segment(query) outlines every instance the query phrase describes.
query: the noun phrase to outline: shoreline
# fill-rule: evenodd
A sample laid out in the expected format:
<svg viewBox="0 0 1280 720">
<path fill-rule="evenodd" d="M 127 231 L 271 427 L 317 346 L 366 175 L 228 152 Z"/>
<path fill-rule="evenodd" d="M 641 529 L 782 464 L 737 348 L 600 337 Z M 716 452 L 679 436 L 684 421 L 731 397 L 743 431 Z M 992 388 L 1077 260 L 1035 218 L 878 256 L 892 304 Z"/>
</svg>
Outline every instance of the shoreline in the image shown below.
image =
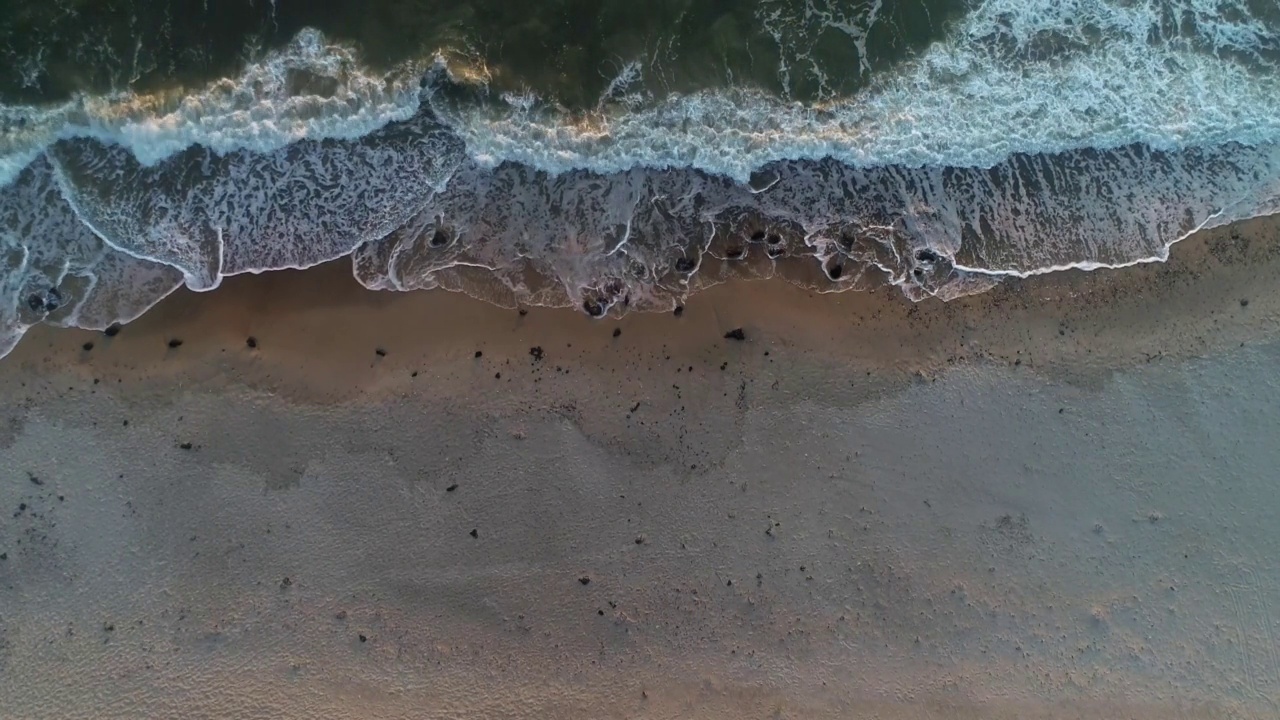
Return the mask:
<svg viewBox="0 0 1280 720">
<path fill-rule="evenodd" d="M 1280 671 L 1268 638 L 1280 637 L 1277 494 L 1280 318 L 1278 217 L 1188 239 L 1167 265 L 1030 280 L 957 302 L 912 304 L 896 292 L 816 296 L 777 281 L 731 284 L 700 293 L 683 311 L 598 321 L 571 310 L 510 311 L 446 292 L 380 293 L 363 290 L 341 266 L 236 278 L 211 293 L 180 292 L 116 335 L 42 327 L 0 362 L 0 511 L 0 697 L 21 718 L 442 718 L 832 719 L 1255 720 L 1280 711 Z"/>
<path fill-rule="evenodd" d="M 346 258 L 305 270 L 231 276 L 216 290 L 198 294 L 182 287 L 111 338 L 102 332 L 33 326 L 0 366 L 25 370 L 53 368 L 125 381 L 155 380 L 174 370 L 214 377 L 234 370 L 247 385 L 280 383 L 282 390 L 339 398 L 372 390 L 391 392 L 415 370 L 422 371 L 441 358 L 455 359 L 480 349 L 505 362 L 527 356 L 529 347 L 580 344 L 572 355 L 617 371 L 634 359 L 633 352 L 653 354 L 656 347 L 690 356 L 722 353 L 739 346 L 722 335 L 743 327 L 749 348 L 812 352 L 829 361 L 899 376 L 930 375 L 954 364 L 972 362 L 1019 365 L 1046 373 L 1089 374 L 1163 358 L 1186 358 L 1273 335 L 1280 321 L 1280 296 L 1268 278 L 1280 268 L 1280 216 L 1268 216 L 1198 233 L 1174 246 L 1169 261 L 1113 270 L 1069 271 L 1004 282 L 988 292 L 944 302 L 933 299 L 912 303 L 895 287 L 822 294 L 779 280 L 734 280 L 697 292 L 679 314 L 642 312 L 593 320 L 574 308 L 507 309 L 446 290 L 395 292 L 365 290 L 352 278 Z"/>
</svg>

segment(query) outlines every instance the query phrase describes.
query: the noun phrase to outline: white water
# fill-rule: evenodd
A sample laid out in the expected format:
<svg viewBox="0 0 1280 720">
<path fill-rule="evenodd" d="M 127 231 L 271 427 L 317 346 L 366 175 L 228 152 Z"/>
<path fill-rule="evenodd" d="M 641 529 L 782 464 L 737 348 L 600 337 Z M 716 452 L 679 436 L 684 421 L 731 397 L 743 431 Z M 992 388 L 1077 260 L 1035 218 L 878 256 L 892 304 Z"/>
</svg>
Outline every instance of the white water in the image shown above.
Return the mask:
<svg viewBox="0 0 1280 720">
<path fill-rule="evenodd" d="M 1270 30 L 1249 15 L 1244 3 L 1197 0 L 1120 2 L 1115 0 L 987 0 L 967 16 L 947 39 L 856 96 L 812 107 L 747 90 L 711 91 L 669 99 L 639 111 L 602 115 L 574 125 L 515 106 L 502 113 L 442 110 L 477 160 L 492 165 L 508 160 L 556 173 L 576 169 L 615 173 L 634 167 L 691 167 L 745 181 L 752 171 L 772 161 L 832 158 L 860 167 L 887 165 L 989 167 L 1016 153 L 1049 153 L 1082 148 L 1109 149 L 1140 142 L 1161 151 L 1234 142 L 1253 144 L 1280 140 L 1280 71 L 1267 54 L 1280 51 L 1280 21 Z M 1188 13 L 1198 18 L 1198 32 L 1189 38 L 1160 36 L 1162 9 L 1176 15 Z M 1042 49 L 1050 37 L 1077 48 L 1051 53 Z"/>
<path fill-rule="evenodd" d="M 998 278 L 1164 260 L 1170 246 L 1196 229 L 1280 210 L 1280 37 L 1240 7 L 1185 0 L 1169 3 L 1092 0 L 988 0 L 977 7 L 938 44 L 854 96 L 810 107 L 738 88 L 651 101 L 626 95 L 639 66 L 630 63 L 597 114 L 565 119 L 528 94 L 495 100 L 499 107 L 450 107 L 431 85 L 420 95 L 421 65 L 378 77 L 363 71 L 353 52 L 310 32 L 231 79 L 183 97 L 80 98 L 62 108 L 0 108 L 0 260 L 0 355 L 34 321 L 97 327 L 134 317 L 180 283 L 205 291 L 230 274 L 307 266 L 352 253 L 357 278 L 371 287 L 464 289 L 495 299 L 601 308 L 620 301 L 656 308 L 694 289 L 681 262 L 698 267 L 759 217 L 785 231 L 787 252 L 816 258 L 836 290 L 854 287 L 861 277 L 829 275 L 831 262 L 877 267 L 912 297 L 952 297 L 988 287 Z M 44 315 L 23 309 L 33 294 L 64 286 L 75 301 Z M 414 117 L 425 98 L 456 137 L 417 115 L 421 136 L 388 124 Z M 765 166 L 779 178 L 767 192 L 754 192 L 746 181 Z M 38 189 L 6 187 L 33 161 Z M 1164 14 L 1186 18 L 1181 36 L 1164 30 Z M 49 230 L 47 222 L 67 220 L 78 230 Z M 853 248 L 840 244 L 847 232 L 861 238 Z M 922 249 L 939 254 L 939 260 L 918 261 Z M 527 286 L 531 274 L 550 284 Z"/>
<path fill-rule="evenodd" d="M 1269 28 L 1239 0 L 988 0 L 980 3 L 941 41 L 854 96 L 811 106 L 744 89 L 714 90 L 647 103 L 621 102 L 588 118 L 568 118 L 532 110 L 528 94 L 494 100 L 499 107 L 457 109 L 434 103 L 480 163 L 494 165 L 508 160 L 551 172 L 583 169 L 607 173 L 638 167 L 689 167 L 742 180 L 769 161 L 831 158 L 862 167 L 883 165 L 987 167 L 1015 153 L 1047 153 L 1087 147 L 1103 149 L 1138 143 L 1165 150 L 1236 142 L 1251 144 L 1280 140 L 1280 17 Z M 304 31 L 288 47 L 248 66 L 242 74 L 174 99 L 123 94 L 106 98 L 80 98 L 59 108 L 0 108 L 0 185 L 8 182 L 45 145 L 60 137 L 88 136 L 127 146 L 143 164 L 152 164 L 197 143 L 222 153 L 243 149 L 266 152 L 303 138 L 355 138 L 414 113 L 420 104 L 417 82 L 428 60 L 384 76 L 363 71 L 354 49 L 327 42 L 317 31 Z M 1165 17 L 1195 17 L 1195 32 L 1171 36 Z M 296 80 L 304 74 L 329 81 L 300 88 Z M 630 62 L 623 87 L 633 84 L 638 66 Z"/>
<path fill-rule="evenodd" d="M 222 153 L 246 150 L 267 153 L 302 139 L 356 139 L 394 121 L 409 119 L 420 107 L 418 81 L 426 67 L 404 66 L 384 76 L 366 71 L 352 49 L 328 42 L 314 29 L 301 32 L 288 46 L 248 65 L 238 77 L 225 79 L 189 93 L 151 96 L 124 92 L 105 97 L 79 97 L 56 107 L 0 107 L 0 186 L 7 184 L 43 149 L 60 138 L 89 137 L 128 148 L 144 165 L 152 165 L 195 144 Z"/>
</svg>

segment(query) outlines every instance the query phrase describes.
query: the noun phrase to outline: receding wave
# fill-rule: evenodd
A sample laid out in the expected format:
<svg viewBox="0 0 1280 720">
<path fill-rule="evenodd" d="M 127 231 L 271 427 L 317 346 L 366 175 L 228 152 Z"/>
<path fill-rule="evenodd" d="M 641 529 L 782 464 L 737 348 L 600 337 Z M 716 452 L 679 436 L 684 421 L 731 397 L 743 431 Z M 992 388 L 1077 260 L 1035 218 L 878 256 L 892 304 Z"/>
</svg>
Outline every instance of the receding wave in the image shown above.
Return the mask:
<svg viewBox="0 0 1280 720">
<path fill-rule="evenodd" d="M 178 287 L 211 290 L 225 275 L 304 267 L 350 255 L 357 280 L 375 290 L 447 288 L 497 303 L 578 307 L 590 315 L 669 308 L 697 290 L 736 277 L 777 277 L 825 292 L 893 284 L 913 299 L 951 298 L 988 289 L 1005 277 L 1164 260 L 1172 244 L 1199 229 L 1280 211 L 1280 9 L 1189 0 L 1140 2 L 989 0 L 970 9 L 941 41 L 879 73 L 855 93 L 808 103 L 741 86 L 654 95 L 643 64 L 625 64 L 593 109 L 571 110 L 535 93 L 493 93 L 483 67 L 432 58 L 379 74 L 362 68 L 354 51 L 309 30 L 233 78 L 193 92 L 77 100 L 56 108 L 5 108 L 0 142 L 0 268 L 0 353 L 6 352 L 37 321 L 96 329 L 132 319 Z"/>
</svg>

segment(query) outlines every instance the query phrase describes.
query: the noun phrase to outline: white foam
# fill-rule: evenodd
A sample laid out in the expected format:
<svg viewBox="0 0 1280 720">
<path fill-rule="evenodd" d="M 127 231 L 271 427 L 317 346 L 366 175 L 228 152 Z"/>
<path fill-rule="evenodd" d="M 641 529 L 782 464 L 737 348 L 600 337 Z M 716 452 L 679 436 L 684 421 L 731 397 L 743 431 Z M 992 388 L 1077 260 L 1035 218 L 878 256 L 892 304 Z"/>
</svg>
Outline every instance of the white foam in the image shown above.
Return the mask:
<svg viewBox="0 0 1280 720">
<path fill-rule="evenodd" d="M 945 39 L 895 70 L 871 76 L 874 85 L 855 95 L 809 106 L 745 88 L 712 90 L 637 104 L 638 97 L 623 92 L 625 102 L 604 104 L 588 119 L 536 112 L 522 95 L 505 110 L 438 107 L 480 162 L 493 165 L 509 160 L 556 173 L 576 169 L 615 173 L 634 167 L 690 167 L 743 180 L 767 162 L 832 157 L 858 166 L 903 165 L 992 166 L 1013 153 L 1057 152 L 1085 147 L 1105 149 L 1138 142 L 1164 150 L 1236 142 L 1255 144 L 1280 139 L 1280 31 L 1251 15 L 1245 0 L 984 0 L 960 20 Z M 81 97 L 55 108 L 0 108 L 0 185 L 6 184 L 45 146 L 61 137 L 89 136 L 127 146 L 143 164 L 152 164 L 197 143 L 223 153 L 243 149 L 267 152 L 303 138 L 355 138 L 413 114 L 420 104 L 417 83 L 427 59 L 383 74 L 366 70 L 353 49 L 327 41 L 317 30 L 303 30 L 288 46 L 246 66 L 241 74 L 179 97 L 123 93 L 101 98 Z M 1164 28 L 1168 18 L 1194 18 L 1193 33 L 1172 36 Z M 640 65 L 627 62 L 610 94 L 634 84 Z M 293 81 L 306 73 L 325 80 L 306 89 Z M 844 27 L 850 21 L 836 16 L 823 21 Z M 867 75 L 862 65 L 848 72 Z"/>
<path fill-rule="evenodd" d="M 266 153 L 303 138 L 356 139 L 391 122 L 410 118 L 419 108 L 418 81 L 426 67 L 407 64 L 382 75 L 362 67 L 353 49 L 329 42 L 316 30 L 304 30 L 287 46 L 247 65 L 239 76 L 216 82 L 192 92 L 144 95 L 126 91 L 103 97 L 80 96 L 55 107 L 0 107 L 0 186 L 7 184 L 45 147 L 61 138 L 88 137 L 126 146 L 144 165 L 152 165 L 197 143 L 222 154 L 242 149 Z"/>
<path fill-rule="evenodd" d="M 830 157 L 860 166 L 992 166 L 1014 153 L 1057 152 L 1088 147 L 1104 149 L 1139 143 L 1163 150 L 1237 142 L 1252 144 L 1280 139 L 1280 71 L 1269 58 L 1280 50 L 1280 33 L 1250 15 L 1245 3 L 1210 0 L 986 0 L 962 19 L 948 37 L 854 97 L 814 106 L 788 102 L 752 90 L 714 91 L 671 97 L 641 110 L 597 115 L 572 122 L 519 107 L 499 114 L 440 108 L 479 161 L 492 164 L 510 160 L 556 173 L 579 168 L 612 173 L 635 167 L 691 167 L 743 180 L 767 162 Z M 1169 36 L 1160 30 L 1165 14 L 1196 17 L 1196 33 L 1186 37 Z M 1039 50 L 1055 37 L 1057 51 Z"/>
</svg>

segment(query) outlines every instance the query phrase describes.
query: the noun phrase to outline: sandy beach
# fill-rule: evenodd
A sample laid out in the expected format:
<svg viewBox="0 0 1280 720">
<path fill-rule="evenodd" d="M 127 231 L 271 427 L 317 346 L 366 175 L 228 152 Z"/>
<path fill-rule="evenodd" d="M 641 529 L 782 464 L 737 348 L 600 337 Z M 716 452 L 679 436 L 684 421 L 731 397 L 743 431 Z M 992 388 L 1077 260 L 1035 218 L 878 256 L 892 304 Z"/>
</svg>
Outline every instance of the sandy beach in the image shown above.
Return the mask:
<svg viewBox="0 0 1280 720">
<path fill-rule="evenodd" d="M 231 277 L 209 294 L 180 291 L 116 334 L 36 327 L 0 365 L 0 715 L 6 718 L 457 718 L 1246 719 L 1280 718 L 1280 383 L 1280 221 L 1269 217 L 1202 233 L 1175 246 L 1169 263 L 1013 280 L 984 295 L 912 304 L 893 289 L 822 296 L 774 280 L 725 284 L 693 296 L 681 312 L 593 320 L 574 310 L 507 310 L 449 292 L 373 293 L 355 284 L 346 260 L 305 271 Z"/>
</svg>

